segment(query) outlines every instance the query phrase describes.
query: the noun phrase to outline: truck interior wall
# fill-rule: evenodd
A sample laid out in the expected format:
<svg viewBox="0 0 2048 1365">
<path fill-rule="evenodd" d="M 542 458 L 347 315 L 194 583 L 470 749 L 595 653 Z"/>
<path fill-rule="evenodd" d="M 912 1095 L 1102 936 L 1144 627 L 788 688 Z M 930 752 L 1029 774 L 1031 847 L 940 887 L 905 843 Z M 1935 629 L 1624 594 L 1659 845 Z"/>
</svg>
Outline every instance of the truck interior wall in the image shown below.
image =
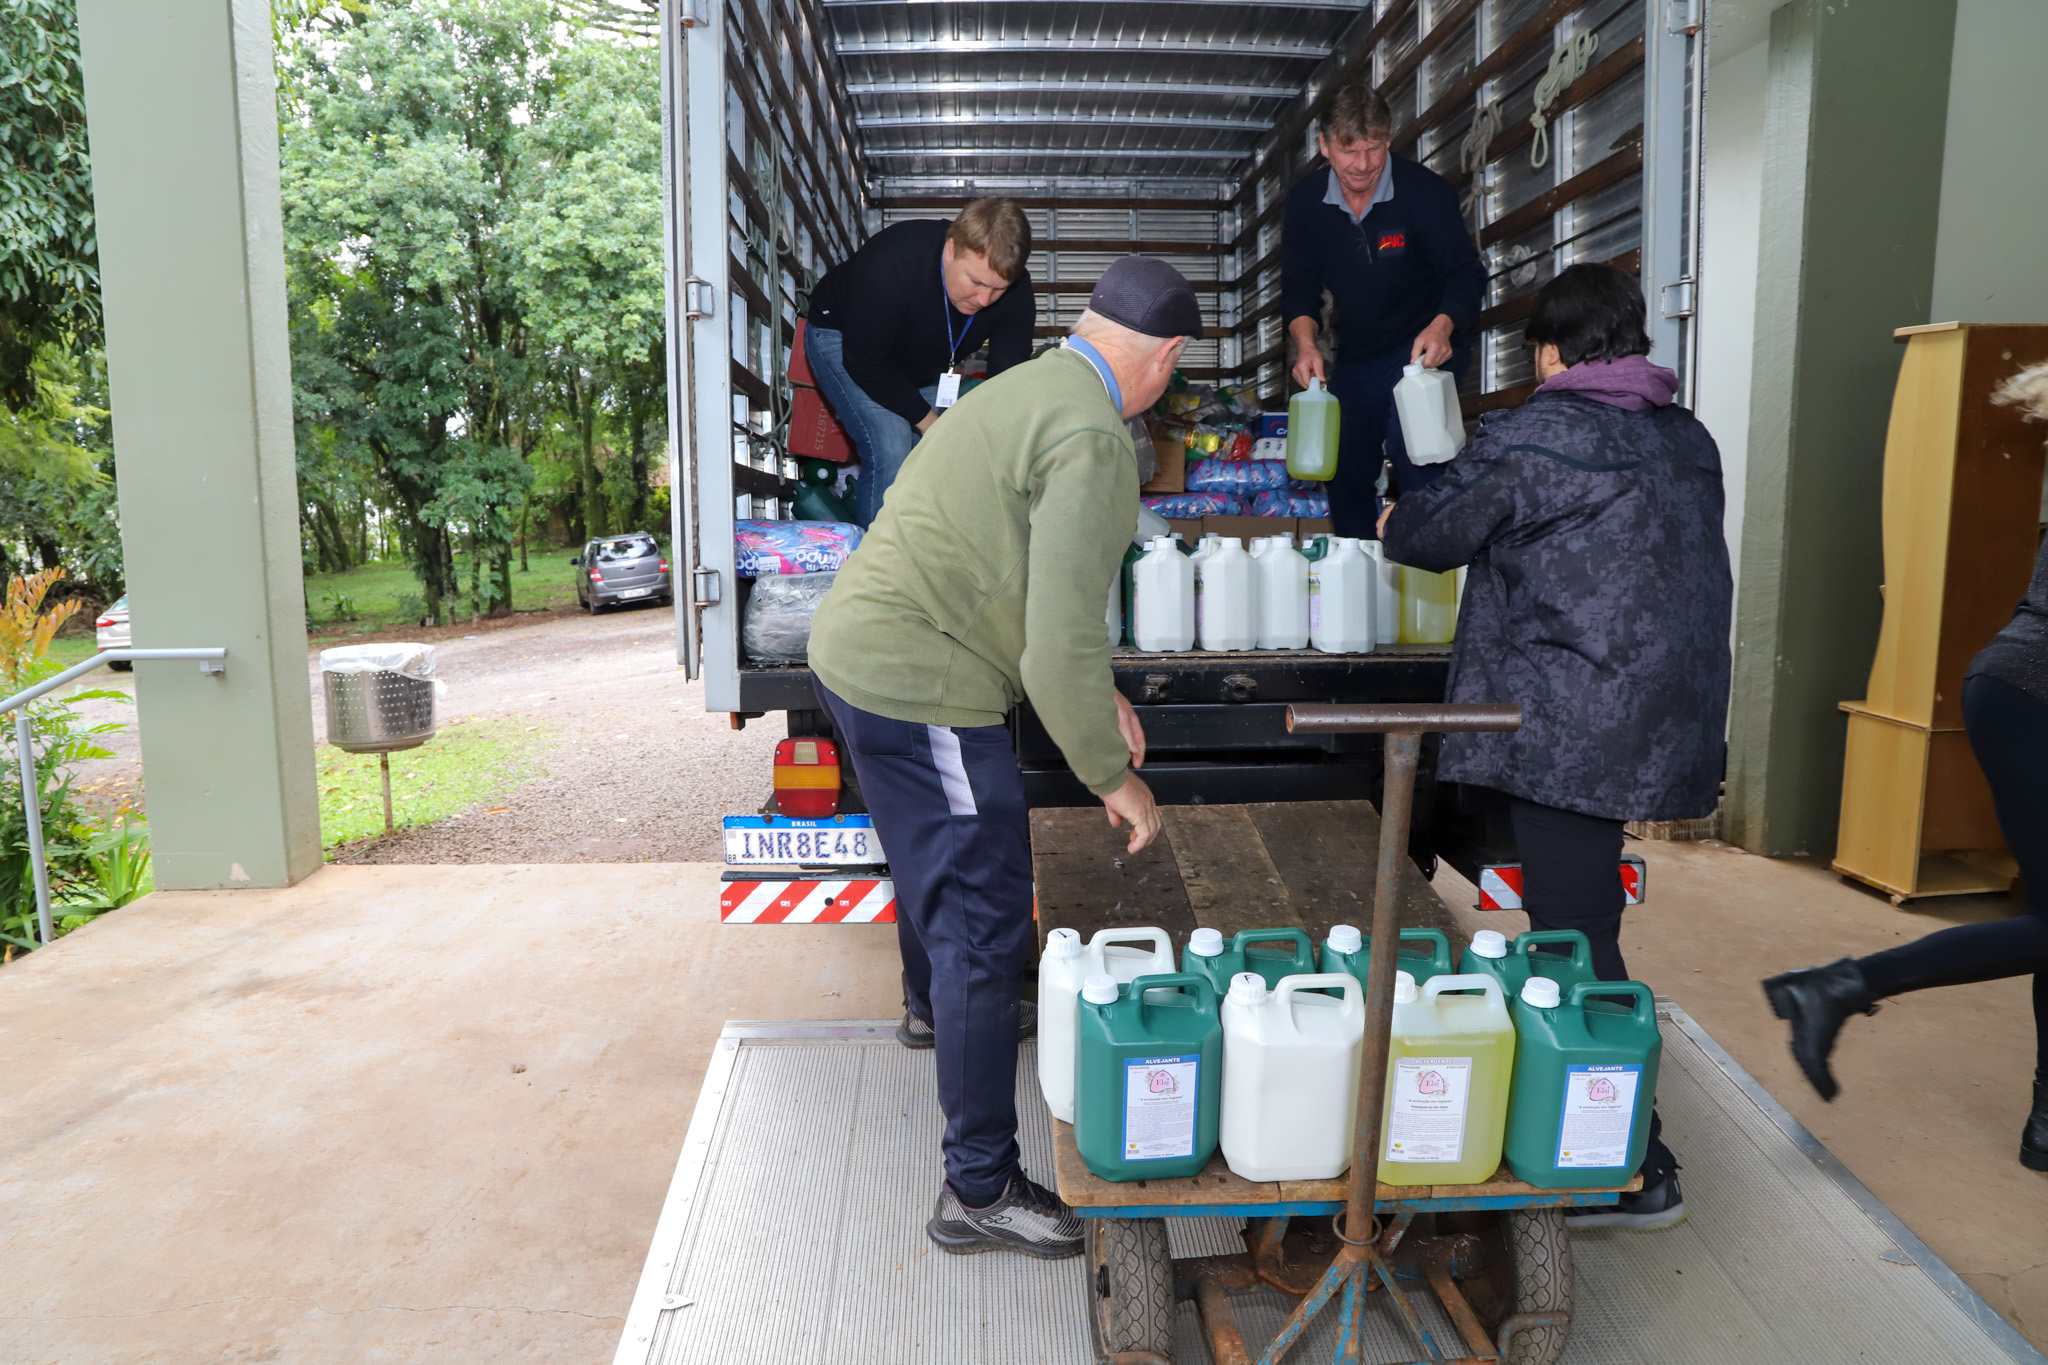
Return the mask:
<svg viewBox="0 0 2048 1365">
<path fill-rule="evenodd" d="M 1757 303 L 1757 250 L 1763 171 L 1764 106 L 1767 89 L 1767 42 L 1762 38 L 1739 51 L 1722 46 L 1723 34 L 1716 30 L 1707 97 L 1703 184 L 1699 399 L 1694 410 L 1713 435 L 1721 452 L 1727 508 L 1724 524 L 1739 587 L 1744 495 L 1747 474 L 1752 365 Z"/>
</svg>

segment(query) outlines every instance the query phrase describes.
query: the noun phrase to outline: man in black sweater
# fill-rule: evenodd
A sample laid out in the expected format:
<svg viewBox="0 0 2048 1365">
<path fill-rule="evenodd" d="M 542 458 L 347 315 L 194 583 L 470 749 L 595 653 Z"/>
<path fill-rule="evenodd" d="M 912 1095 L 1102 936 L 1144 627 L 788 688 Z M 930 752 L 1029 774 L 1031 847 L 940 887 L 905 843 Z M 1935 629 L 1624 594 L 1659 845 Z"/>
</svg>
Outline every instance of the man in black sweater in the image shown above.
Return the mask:
<svg viewBox="0 0 2048 1365">
<path fill-rule="evenodd" d="M 1390 155 L 1391 114 L 1386 102 L 1363 81 L 1337 93 L 1318 141 L 1329 167 L 1302 178 L 1289 193 L 1283 223 L 1282 316 L 1297 353 L 1292 375 L 1303 387 L 1320 378 L 1341 404 L 1339 462 L 1328 489 L 1332 517 L 1339 536 L 1375 538 L 1379 504 L 1375 488 L 1384 458 L 1392 460 L 1396 485 L 1405 490 L 1422 486 L 1444 467 L 1411 464 L 1393 411 L 1392 390 L 1407 362 L 1461 373 L 1469 360 L 1486 273 L 1463 220 L 1455 190 L 1435 173 L 1414 162 Z M 1328 370 L 1315 344 L 1326 289 L 1334 296 L 1337 316 L 1336 365 Z"/>
<path fill-rule="evenodd" d="M 856 495 L 856 521 L 865 529 L 878 516 L 887 489 L 920 436 L 960 394 L 956 363 L 988 342 L 990 377 L 1030 358 L 1035 305 L 1026 263 L 1031 247 L 1030 227 L 1015 201 L 987 197 L 969 203 L 956 220 L 914 220 L 896 224 L 879 233 L 820 280 L 810 296 L 804 352 L 821 390 L 859 452 L 862 468 Z"/>
</svg>

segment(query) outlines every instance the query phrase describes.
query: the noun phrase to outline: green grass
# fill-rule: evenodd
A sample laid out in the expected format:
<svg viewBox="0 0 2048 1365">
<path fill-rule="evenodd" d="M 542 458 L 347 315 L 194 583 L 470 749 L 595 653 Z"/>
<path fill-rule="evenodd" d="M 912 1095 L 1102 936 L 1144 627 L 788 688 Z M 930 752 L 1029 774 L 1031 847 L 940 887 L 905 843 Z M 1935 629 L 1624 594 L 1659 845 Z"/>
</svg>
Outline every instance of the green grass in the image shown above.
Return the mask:
<svg viewBox="0 0 2048 1365">
<path fill-rule="evenodd" d="M 343 638 L 349 635 L 415 624 L 423 607 L 419 584 L 404 559 L 375 561 L 341 573 L 309 575 L 304 582 L 312 635 L 317 639 Z M 528 572 L 521 573 L 515 556 L 512 577 L 514 611 L 538 611 L 575 604 L 575 571 L 568 565 L 576 550 L 549 546 L 530 550 Z M 457 555 L 456 564 L 464 588 L 460 599 L 448 604 L 451 624 L 467 618 L 468 559 Z"/>
<path fill-rule="evenodd" d="M 536 757 L 547 736 L 518 721 L 457 721 L 444 725 L 427 745 L 391 755 L 394 824 L 400 828 L 429 824 L 477 804 L 494 802 L 542 771 Z M 378 756 L 349 753 L 323 744 L 316 749 L 322 836 L 325 849 L 383 835 L 383 818 Z"/>
<path fill-rule="evenodd" d="M 59 636 L 51 641 L 47 657 L 67 668 L 85 660 L 97 652 L 96 632 L 88 631 L 82 634 Z"/>
</svg>

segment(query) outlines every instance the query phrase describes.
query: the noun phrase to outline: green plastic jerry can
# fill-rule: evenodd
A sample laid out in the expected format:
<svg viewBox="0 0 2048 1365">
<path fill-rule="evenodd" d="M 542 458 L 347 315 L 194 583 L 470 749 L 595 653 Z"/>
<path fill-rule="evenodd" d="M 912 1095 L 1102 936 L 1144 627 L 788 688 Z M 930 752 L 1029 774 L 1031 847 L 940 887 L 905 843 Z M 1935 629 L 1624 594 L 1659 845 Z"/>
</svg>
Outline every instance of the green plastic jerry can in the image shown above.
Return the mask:
<svg viewBox="0 0 2048 1365">
<path fill-rule="evenodd" d="M 1420 985 L 1436 976 L 1452 974 L 1455 970 L 1448 938 L 1442 931 L 1430 928 L 1405 928 L 1399 931 L 1398 970 L 1405 971 Z M 1372 947 L 1370 937 L 1362 934 L 1354 925 L 1333 925 L 1321 953 L 1321 971 L 1349 973 L 1363 984 L 1367 983 Z"/>
<path fill-rule="evenodd" d="M 1321 379 L 1312 379 L 1307 389 L 1294 395 L 1289 403 L 1286 445 L 1286 466 L 1291 478 L 1326 482 L 1335 476 L 1338 458 L 1341 404 L 1324 388 Z"/>
<path fill-rule="evenodd" d="M 1640 1168 L 1646 1154 L 1661 1051 L 1652 990 L 1641 982 L 1580 982 L 1563 995 L 1548 978 L 1532 978 L 1511 1005 L 1518 1041 L 1504 1155 L 1516 1178 L 1543 1189 L 1604 1188 L 1622 1184 Z M 1634 996 L 1632 1010 L 1590 999 L 1596 994 L 1603 997 Z"/>
<path fill-rule="evenodd" d="M 1097 1177 L 1112 1181 L 1190 1176 L 1204 1169 L 1218 1142 L 1221 1091 L 1222 1037 L 1217 995 L 1204 974 L 1180 973 L 1141 976 L 1122 986 L 1106 974 L 1092 976 L 1084 983 L 1077 1006 L 1074 1138 L 1085 1164 Z"/>
<path fill-rule="evenodd" d="M 1133 567 L 1145 551 L 1139 546 L 1134 544 L 1126 548 L 1119 567 L 1119 580 L 1122 603 L 1122 626 L 1121 643 L 1128 646 L 1134 643 L 1133 631 L 1135 617 Z"/>
<path fill-rule="evenodd" d="M 1506 996 L 1513 1001 L 1531 976 L 1540 976 L 1557 981 L 1561 991 L 1568 992 L 1576 984 L 1597 979 L 1592 960 L 1590 943 L 1582 932 L 1574 930 L 1526 931 L 1510 942 L 1497 931 L 1483 930 L 1475 933 L 1457 968 L 1461 974 L 1486 973 L 1501 981 Z M 1568 955 L 1533 951 L 1544 944 L 1565 944 L 1571 949 Z"/>
<path fill-rule="evenodd" d="M 1318 972 L 1314 944 L 1305 929 L 1297 927 L 1241 930 L 1226 944 L 1218 930 L 1196 928 L 1182 954 L 1182 971 L 1204 976 L 1219 999 L 1228 993 L 1233 975 L 1246 971 L 1259 974 L 1271 992 L 1283 976 Z M 1287 943 L 1290 951 L 1252 951 L 1252 945 Z"/>
</svg>

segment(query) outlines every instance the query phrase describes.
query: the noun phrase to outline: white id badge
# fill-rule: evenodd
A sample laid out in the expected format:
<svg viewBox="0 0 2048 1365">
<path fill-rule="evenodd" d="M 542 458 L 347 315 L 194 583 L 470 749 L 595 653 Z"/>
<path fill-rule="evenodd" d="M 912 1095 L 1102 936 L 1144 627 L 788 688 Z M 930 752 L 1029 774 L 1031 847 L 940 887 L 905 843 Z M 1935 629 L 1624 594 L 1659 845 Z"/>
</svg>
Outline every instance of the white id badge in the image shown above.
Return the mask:
<svg viewBox="0 0 2048 1365">
<path fill-rule="evenodd" d="M 934 406 L 938 410 L 944 410 L 958 402 L 960 396 L 962 376 L 956 372 L 943 373 L 939 378 Z"/>
</svg>

